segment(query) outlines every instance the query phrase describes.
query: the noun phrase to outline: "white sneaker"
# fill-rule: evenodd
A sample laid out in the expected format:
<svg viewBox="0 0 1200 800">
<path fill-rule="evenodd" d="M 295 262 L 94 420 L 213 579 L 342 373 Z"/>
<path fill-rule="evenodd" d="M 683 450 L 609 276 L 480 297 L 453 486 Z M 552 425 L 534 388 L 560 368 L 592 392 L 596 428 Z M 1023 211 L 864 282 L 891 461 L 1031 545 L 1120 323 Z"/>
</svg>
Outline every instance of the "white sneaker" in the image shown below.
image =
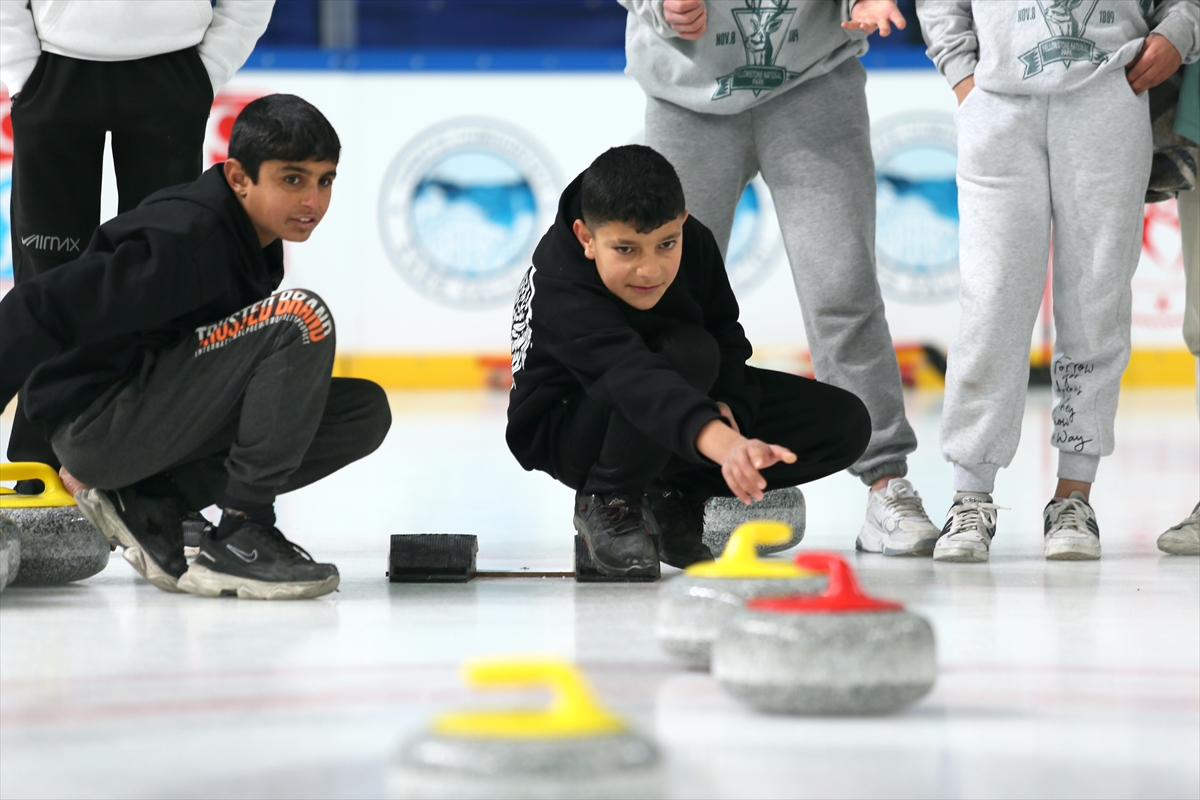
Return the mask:
<svg viewBox="0 0 1200 800">
<path fill-rule="evenodd" d="M 856 549 L 860 551 L 877 552 L 890 556 L 926 556 L 932 553 L 940 532 L 927 516 L 920 498 L 910 482 L 901 478 L 890 479 L 885 489 L 870 493 L 864 522 L 856 542 Z"/>
<path fill-rule="evenodd" d="M 1165 553 L 1175 555 L 1200 555 L 1200 503 L 1197 503 L 1190 516 L 1177 525 L 1170 528 L 1159 537 L 1157 541 L 1158 548 Z"/>
<path fill-rule="evenodd" d="M 984 493 L 958 493 L 947 515 L 947 521 L 935 546 L 933 554 L 934 560 L 952 562 L 984 562 L 988 560 L 990 544 L 996 532 L 998 510 L 1003 508 L 991 502 L 991 495 Z"/>
<path fill-rule="evenodd" d="M 1094 511 L 1080 492 L 1074 491 L 1068 498 L 1051 500 L 1044 509 L 1045 558 L 1049 560 L 1094 560 L 1100 558 L 1101 551 L 1098 527 Z"/>
</svg>

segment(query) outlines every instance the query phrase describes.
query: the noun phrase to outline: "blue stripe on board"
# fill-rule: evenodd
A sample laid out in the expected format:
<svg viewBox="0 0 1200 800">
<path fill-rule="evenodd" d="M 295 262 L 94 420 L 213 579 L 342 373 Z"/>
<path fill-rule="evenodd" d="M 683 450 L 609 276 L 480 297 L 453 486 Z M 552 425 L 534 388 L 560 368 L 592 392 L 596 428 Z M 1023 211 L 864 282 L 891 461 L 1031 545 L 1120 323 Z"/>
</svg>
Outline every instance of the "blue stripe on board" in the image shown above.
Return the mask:
<svg viewBox="0 0 1200 800">
<path fill-rule="evenodd" d="M 624 51 L 618 50 L 442 50 L 388 49 L 327 50 L 308 48 L 255 49 L 243 69 L 319 71 L 328 70 L 355 71 L 490 72 L 610 72 L 623 70 L 625 65 Z M 876 47 L 861 58 L 867 69 L 931 69 L 932 65 L 920 46 Z"/>
</svg>

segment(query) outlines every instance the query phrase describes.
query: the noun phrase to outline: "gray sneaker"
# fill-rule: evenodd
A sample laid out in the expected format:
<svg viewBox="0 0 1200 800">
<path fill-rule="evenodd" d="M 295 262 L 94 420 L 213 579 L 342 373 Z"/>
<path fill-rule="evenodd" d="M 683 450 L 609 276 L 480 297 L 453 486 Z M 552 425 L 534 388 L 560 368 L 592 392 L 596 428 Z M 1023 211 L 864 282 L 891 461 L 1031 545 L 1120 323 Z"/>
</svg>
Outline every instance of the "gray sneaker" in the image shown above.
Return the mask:
<svg viewBox="0 0 1200 800">
<path fill-rule="evenodd" d="M 1051 500 L 1044 509 L 1045 559 L 1050 560 L 1094 560 L 1100 558 L 1101 552 L 1098 526 L 1094 511 L 1080 492 L 1075 491 L 1068 498 Z"/>
<path fill-rule="evenodd" d="M 1157 541 L 1158 548 L 1165 553 L 1175 555 L 1200 555 L 1200 503 L 1197 503 L 1190 516 L 1178 524 L 1170 528 L 1159 537 Z"/>
<path fill-rule="evenodd" d="M 939 537 L 940 531 L 929 519 L 923 507 L 922 501 L 910 482 L 901 478 L 889 480 L 886 489 L 870 493 L 865 519 L 856 542 L 856 550 L 881 553 L 890 556 L 927 556 L 931 554 Z"/>
<path fill-rule="evenodd" d="M 980 493 L 957 493 L 954 502 L 947 515 L 947 520 L 933 551 L 933 560 L 949 562 L 986 562 L 989 557 L 990 544 L 996 532 L 997 520 L 997 511 L 1003 508 L 993 503 L 990 494 Z"/>
</svg>

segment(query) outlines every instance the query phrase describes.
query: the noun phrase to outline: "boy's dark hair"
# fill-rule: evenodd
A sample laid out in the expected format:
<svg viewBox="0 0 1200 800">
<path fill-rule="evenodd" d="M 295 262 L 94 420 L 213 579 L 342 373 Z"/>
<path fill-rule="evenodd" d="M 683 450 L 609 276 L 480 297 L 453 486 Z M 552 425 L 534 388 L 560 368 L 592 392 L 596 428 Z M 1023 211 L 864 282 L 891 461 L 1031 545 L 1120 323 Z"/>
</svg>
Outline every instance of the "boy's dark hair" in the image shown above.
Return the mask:
<svg viewBox="0 0 1200 800">
<path fill-rule="evenodd" d="M 609 149 L 594 160 L 584 173 L 581 188 L 582 213 L 585 224 L 593 230 L 609 222 L 627 222 L 639 233 L 645 234 L 682 215 L 686 209 L 683 191 L 678 176 L 669 161 L 658 152 L 645 145 L 626 145 Z"/>
<path fill-rule="evenodd" d="M 309 160 L 338 162 L 340 154 L 340 141 L 333 127 L 318 109 L 302 98 L 288 94 L 272 94 L 260 98 L 248 104 L 237 117 L 231 132 L 227 157 L 238 160 L 249 177 L 256 184 L 261 164 L 267 160 L 302 161 Z"/>
</svg>

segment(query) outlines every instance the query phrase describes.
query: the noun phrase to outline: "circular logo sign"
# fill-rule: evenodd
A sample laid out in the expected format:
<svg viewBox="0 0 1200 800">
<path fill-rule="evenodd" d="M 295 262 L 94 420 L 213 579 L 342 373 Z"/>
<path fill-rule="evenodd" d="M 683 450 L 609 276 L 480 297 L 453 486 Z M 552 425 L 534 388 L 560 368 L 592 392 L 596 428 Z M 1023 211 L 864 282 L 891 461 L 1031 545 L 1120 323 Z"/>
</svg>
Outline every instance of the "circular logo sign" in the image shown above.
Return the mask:
<svg viewBox="0 0 1200 800">
<path fill-rule="evenodd" d="M 395 157 L 383 180 L 379 202 L 379 227 L 385 251 L 400 275 L 420 292 L 440 302 L 457 307 L 485 307 L 511 303 L 540 235 L 553 223 L 560 185 L 548 159 L 524 132 L 497 121 L 469 118 L 448 121 L 420 133 Z"/>
<path fill-rule="evenodd" d="M 908 303 L 941 303 L 955 298 L 959 286 L 958 243 L 959 224 L 956 181 L 957 135 L 952 115 L 938 112 L 913 112 L 892 117 L 873 127 L 872 142 L 877 184 L 877 220 L 876 253 L 878 277 L 885 296 Z"/>
<path fill-rule="evenodd" d="M 767 277 L 778 262 L 778 255 L 783 245 L 774 210 L 766 184 L 760 176 L 746 186 L 736 208 L 727 253 L 727 269 L 731 285 L 737 291 L 744 292 L 757 286 Z"/>
</svg>

